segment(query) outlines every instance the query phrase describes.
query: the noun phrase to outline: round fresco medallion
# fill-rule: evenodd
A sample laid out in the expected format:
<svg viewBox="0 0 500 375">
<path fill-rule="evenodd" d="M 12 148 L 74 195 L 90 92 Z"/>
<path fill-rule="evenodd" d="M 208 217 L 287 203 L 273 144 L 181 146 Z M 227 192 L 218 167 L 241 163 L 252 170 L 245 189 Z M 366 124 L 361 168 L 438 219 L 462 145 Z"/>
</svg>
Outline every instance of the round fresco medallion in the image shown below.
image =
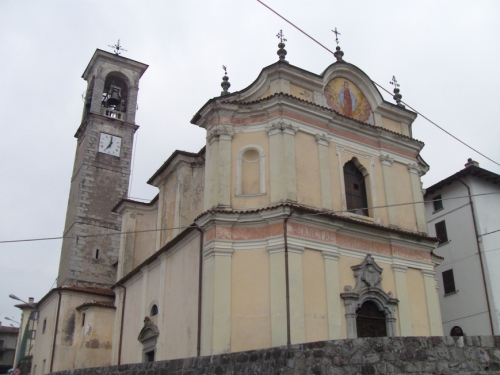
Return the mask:
<svg viewBox="0 0 500 375">
<path fill-rule="evenodd" d="M 369 103 L 357 86 L 347 79 L 338 77 L 331 80 L 325 87 L 324 92 L 324 96 L 327 106 L 339 113 L 343 115 L 365 123 L 373 124 L 373 113 Z"/>
</svg>

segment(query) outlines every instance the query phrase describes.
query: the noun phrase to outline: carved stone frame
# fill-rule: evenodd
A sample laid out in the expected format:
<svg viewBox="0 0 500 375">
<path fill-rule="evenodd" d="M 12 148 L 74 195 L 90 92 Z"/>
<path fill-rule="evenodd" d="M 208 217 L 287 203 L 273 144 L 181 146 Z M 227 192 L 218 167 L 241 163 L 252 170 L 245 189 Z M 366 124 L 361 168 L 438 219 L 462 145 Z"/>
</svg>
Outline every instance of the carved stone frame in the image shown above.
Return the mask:
<svg viewBox="0 0 500 375">
<path fill-rule="evenodd" d="M 397 305 L 399 301 L 392 297 L 392 292 L 386 293 L 382 290 L 381 282 L 382 278 L 381 274 L 384 269 L 377 265 L 369 253 L 362 263 L 351 267 L 354 272 L 356 280 L 356 285 L 354 289 L 349 286 L 344 287 L 345 292 L 340 294 L 345 303 L 348 334 L 348 338 L 357 338 L 357 327 L 356 320 L 357 316 L 356 312 L 366 300 L 374 303 L 380 311 L 384 313 L 388 338 L 396 335 L 396 320 L 395 313 Z"/>
<path fill-rule="evenodd" d="M 146 354 L 153 351 L 155 352 L 155 359 L 156 361 L 156 345 L 159 334 L 158 328 L 152 321 L 149 317 L 145 317 L 144 322 L 144 326 L 141 330 L 139 334 L 138 339 L 143 345 L 143 362 L 147 361 L 146 360 Z"/>
</svg>

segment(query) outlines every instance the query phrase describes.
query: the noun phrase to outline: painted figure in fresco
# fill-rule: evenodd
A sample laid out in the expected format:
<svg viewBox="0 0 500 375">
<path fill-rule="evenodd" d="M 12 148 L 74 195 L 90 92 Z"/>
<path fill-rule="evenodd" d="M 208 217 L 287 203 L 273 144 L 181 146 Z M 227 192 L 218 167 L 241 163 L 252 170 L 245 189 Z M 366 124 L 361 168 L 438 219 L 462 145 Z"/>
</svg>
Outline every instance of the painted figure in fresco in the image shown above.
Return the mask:
<svg viewBox="0 0 500 375">
<path fill-rule="evenodd" d="M 338 102 L 344 110 L 344 114 L 349 117 L 353 117 L 353 113 L 357 108 L 357 100 L 353 92 L 349 88 L 348 83 L 349 82 L 345 81 L 343 87 L 339 90 L 338 97 Z"/>
</svg>

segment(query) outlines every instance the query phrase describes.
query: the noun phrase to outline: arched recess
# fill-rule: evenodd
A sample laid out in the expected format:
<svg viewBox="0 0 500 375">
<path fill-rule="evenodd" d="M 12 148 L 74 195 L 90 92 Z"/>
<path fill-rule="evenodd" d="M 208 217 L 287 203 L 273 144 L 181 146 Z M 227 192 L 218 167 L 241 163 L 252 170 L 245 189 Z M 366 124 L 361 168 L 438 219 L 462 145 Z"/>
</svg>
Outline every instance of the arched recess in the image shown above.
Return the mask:
<svg viewBox="0 0 500 375">
<path fill-rule="evenodd" d="M 264 150 L 259 145 L 247 145 L 238 151 L 237 157 L 236 174 L 236 196 L 249 196 L 262 195 L 266 194 L 266 174 L 265 167 L 266 163 Z"/>
<path fill-rule="evenodd" d="M 114 111 L 125 112 L 127 111 L 129 92 L 129 80 L 127 76 L 120 72 L 113 71 L 107 74 L 104 83 L 101 106 L 105 107 L 114 110 Z"/>
<path fill-rule="evenodd" d="M 396 308 L 399 301 L 393 297 L 391 292 L 387 293 L 384 292 L 381 285 L 382 276 L 381 276 L 383 269 L 377 265 L 369 253 L 362 263 L 351 267 L 354 273 L 356 280 L 356 285 L 353 289 L 350 285 L 343 288 L 345 292 L 340 294 L 345 303 L 348 334 L 349 338 L 358 338 L 357 327 L 357 311 L 368 301 L 372 302 L 385 317 L 386 331 L 388 337 L 396 336 Z"/>
<path fill-rule="evenodd" d="M 159 311 L 159 305 L 157 301 L 152 301 L 150 305 L 148 310 L 150 318 L 151 317 L 155 317 L 158 315 Z"/>
<path fill-rule="evenodd" d="M 366 217 L 373 221 L 378 222 L 380 221 L 378 214 L 376 195 L 376 186 L 374 180 L 374 166 L 373 157 L 370 155 L 366 155 L 351 151 L 340 146 L 337 146 L 337 150 L 341 187 L 342 209 L 347 216 L 354 215 L 361 218 Z M 346 187 L 345 189 L 346 183 L 344 173 L 344 167 L 348 162 L 352 162 L 361 173 L 363 176 L 366 190 L 367 206 L 369 208 L 367 211 L 367 215 L 359 215 L 354 212 L 347 212 L 348 208 L 347 204 Z M 355 155 L 345 162 L 342 159 L 342 153 L 346 153 Z M 359 161 L 363 160 L 364 164 Z"/>
</svg>

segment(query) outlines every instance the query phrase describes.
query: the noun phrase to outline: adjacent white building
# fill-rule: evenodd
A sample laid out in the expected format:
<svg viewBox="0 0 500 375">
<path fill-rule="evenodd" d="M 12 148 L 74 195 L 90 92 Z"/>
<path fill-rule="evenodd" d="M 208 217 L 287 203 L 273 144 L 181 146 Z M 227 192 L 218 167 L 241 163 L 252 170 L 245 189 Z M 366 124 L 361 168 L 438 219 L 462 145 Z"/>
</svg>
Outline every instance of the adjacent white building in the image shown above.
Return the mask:
<svg viewBox="0 0 500 375">
<path fill-rule="evenodd" d="M 441 241 L 434 253 L 444 258 L 436 270 L 439 287 L 439 295 L 442 314 L 443 330 L 445 335 L 498 335 L 500 330 L 500 176 L 479 167 L 479 163 L 469 159 L 464 169 L 426 189 L 425 200 L 432 202 L 425 205 L 429 235 L 435 235 Z"/>
</svg>

